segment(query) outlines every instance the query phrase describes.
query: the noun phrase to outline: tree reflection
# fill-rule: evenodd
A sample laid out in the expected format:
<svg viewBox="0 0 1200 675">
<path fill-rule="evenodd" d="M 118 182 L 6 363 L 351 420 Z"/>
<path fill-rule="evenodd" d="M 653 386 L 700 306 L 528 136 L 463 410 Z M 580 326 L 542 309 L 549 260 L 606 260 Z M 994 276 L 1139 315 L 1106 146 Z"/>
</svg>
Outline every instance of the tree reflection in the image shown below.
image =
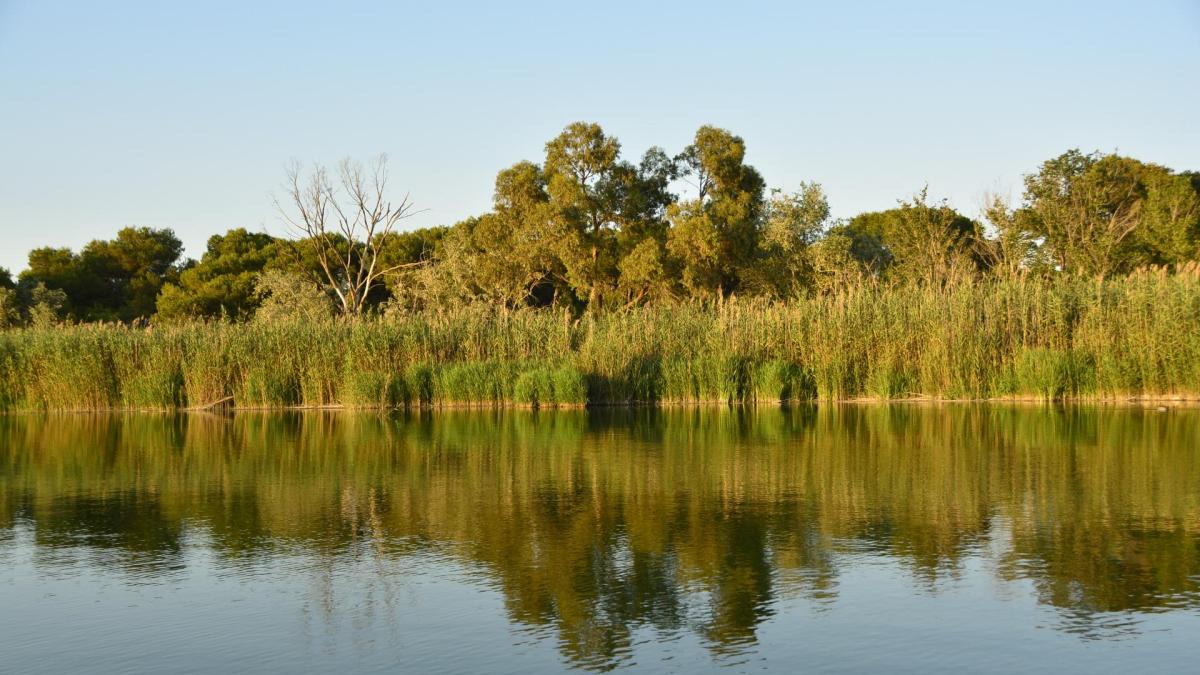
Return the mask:
<svg viewBox="0 0 1200 675">
<path fill-rule="evenodd" d="M 1120 613 L 1196 608 L 1200 558 L 1200 413 L 1091 408 L 851 406 L 774 410 L 579 411 L 389 415 L 319 413 L 222 416 L 0 417 L 0 531 L 28 522 L 37 548 L 93 552 L 137 575 L 163 574 L 182 565 L 189 531 L 203 530 L 203 546 L 232 563 L 300 552 L 314 558 L 315 606 L 338 612 L 331 569 L 347 558 L 375 560 L 383 607 L 391 606 L 390 578 L 409 555 L 450 555 L 502 593 L 511 622 L 554 630 L 564 656 L 578 665 L 605 670 L 628 658 L 636 631 L 695 632 L 716 655 L 736 655 L 755 642 L 759 627 L 785 598 L 802 598 L 818 607 L 836 605 L 839 573 L 861 555 L 884 556 L 907 565 L 916 586 L 936 590 L 972 556 L 989 558 L 999 580 L 1031 580 L 1039 601 L 1061 613 L 1061 628 L 1087 637 L 1128 627 Z"/>
</svg>

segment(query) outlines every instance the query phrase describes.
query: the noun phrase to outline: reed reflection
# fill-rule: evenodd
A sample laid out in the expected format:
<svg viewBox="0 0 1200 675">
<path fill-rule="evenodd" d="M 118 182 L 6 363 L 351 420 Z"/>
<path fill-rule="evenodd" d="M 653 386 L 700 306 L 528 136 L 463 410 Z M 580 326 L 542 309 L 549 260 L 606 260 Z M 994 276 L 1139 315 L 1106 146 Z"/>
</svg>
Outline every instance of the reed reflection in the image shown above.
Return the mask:
<svg viewBox="0 0 1200 675">
<path fill-rule="evenodd" d="M 186 569 L 188 547 L 201 546 L 233 569 L 297 554 L 311 559 L 315 604 L 331 613 L 343 608 L 329 579 L 337 566 L 366 561 L 382 597 L 389 597 L 409 561 L 422 556 L 443 557 L 471 570 L 472 581 L 501 590 L 510 622 L 555 636 L 565 657 L 584 667 L 607 668 L 628 657 L 636 631 L 696 635 L 719 657 L 736 655 L 755 642 L 759 628 L 786 600 L 836 608 L 840 575 L 867 556 L 895 561 L 910 569 L 914 592 L 942 587 L 971 558 L 984 558 L 998 581 L 1031 581 L 1039 602 L 1058 611 L 1059 628 L 1092 637 L 1129 629 L 1128 615 L 1197 608 L 1200 554 L 1200 412 L 1089 408 L 850 406 L 778 410 L 467 412 L 407 416 L 329 413 L 156 416 L 0 417 L 0 547 L 19 530 L 29 532 L 46 568 L 86 555 L 139 579 L 153 579 Z"/>
</svg>

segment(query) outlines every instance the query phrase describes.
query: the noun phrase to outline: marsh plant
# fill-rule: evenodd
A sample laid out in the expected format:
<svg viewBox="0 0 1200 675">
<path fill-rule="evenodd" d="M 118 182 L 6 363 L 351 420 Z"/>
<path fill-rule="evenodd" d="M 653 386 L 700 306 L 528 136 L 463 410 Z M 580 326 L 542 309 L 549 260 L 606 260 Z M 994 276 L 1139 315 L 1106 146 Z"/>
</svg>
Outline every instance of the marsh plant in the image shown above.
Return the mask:
<svg viewBox="0 0 1200 675">
<path fill-rule="evenodd" d="M 0 405 L 7 409 L 165 409 L 205 406 L 221 400 L 242 407 L 577 406 L 581 405 L 786 403 L 800 400 L 1033 398 L 1043 400 L 1136 397 L 1192 397 L 1200 392 L 1200 270 L 1146 272 L 1103 280 L 1078 278 L 1017 278 L 936 286 L 855 285 L 837 292 L 780 303 L 757 300 L 664 304 L 578 317 L 564 310 L 509 310 L 477 305 L 444 311 L 350 319 L 310 315 L 301 320 L 211 321 L 139 326 L 116 324 L 37 326 L 0 331 Z"/>
</svg>

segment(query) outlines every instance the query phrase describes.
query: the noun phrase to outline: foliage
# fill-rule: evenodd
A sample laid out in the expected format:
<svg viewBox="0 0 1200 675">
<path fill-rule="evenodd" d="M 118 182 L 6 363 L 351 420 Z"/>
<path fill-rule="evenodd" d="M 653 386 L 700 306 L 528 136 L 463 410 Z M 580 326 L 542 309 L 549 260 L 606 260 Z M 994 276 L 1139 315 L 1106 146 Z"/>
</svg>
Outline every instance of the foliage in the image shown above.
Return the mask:
<svg viewBox="0 0 1200 675">
<path fill-rule="evenodd" d="M 1067 272 L 1104 275 L 1127 272 L 1141 265 L 1152 264 L 1174 265 L 1196 259 L 1200 230 L 1200 197 L 1194 177 L 1187 174 L 1175 174 L 1166 168 L 1113 154 L 1107 155 L 1072 150 L 1043 163 L 1039 170 L 1025 178 L 1025 206 L 1022 214 L 1029 230 L 1043 240 L 1043 246 L 1057 268 Z"/>
<path fill-rule="evenodd" d="M 783 303 L 753 299 L 655 304 L 573 318 L 570 310 L 506 309 L 482 306 L 350 320 L 332 318 L 328 298 L 302 278 L 272 271 L 264 276 L 269 295 L 255 322 L 175 322 L 146 329 L 118 324 L 89 324 L 9 330 L 0 334 L 0 401 L 20 409 L 166 408 L 205 404 L 231 396 L 239 406 L 416 405 L 552 405 L 709 402 L 778 404 L 789 400 L 916 397 L 967 399 L 1016 397 L 1041 399 L 1200 395 L 1200 336 L 1178 327 L 1200 325 L 1200 271 L 1194 265 L 1176 272 L 1148 271 L 1106 280 L 1032 276 L 893 286 L 866 281 L 837 291 L 794 298 Z"/>
<path fill-rule="evenodd" d="M 157 301 L 158 314 L 165 317 L 227 317 L 235 319 L 246 318 L 253 314 L 258 302 L 255 292 L 257 275 L 274 259 L 278 257 L 277 244 L 272 236 L 262 233 L 252 233 L 238 227 L 222 235 L 214 235 L 208 240 L 206 252 L 198 263 L 182 271 L 177 283 L 165 283 Z"/>
<path fill-rule="evenodd" d="M 333 306 L 329 297 L 321 288 L 306 277 L 280 270 L 268 270 L 256 276 L 254 295 L 255 301 L 259 306 L 254 318 L 261 321 L 296 321 L 309 322 L 326 320 L 332 316 Z"/>
<path fill-rule="evenodd" d="M 68 298 L 65 292 L 59 289 L 48 288 L 44 283 L 40 282 L 31 290 L 28 313 L 30 325 L 35 328 L 48 328 L 58 324 L 63 317 Z"/>
<path fill-rule="evenodd" d="M 182 245 L 171 230 L 127 227 L 120 230 L 114 240 L 96 240 L 89 243 L 77 254 L 66 248 L 40 248 L 30 252 L 27 269 L 20 274 L 20 284 L 31 291 L 40 284 L 49 289 L 63 292 L 66 297 L 64 310 L 82 320 L 116 320 L 129 321 L 139 318 L 148 318 L 154 314 L 156 300 L 163 284 L 177 280 L 179 272 L 178 262 L 182 252 Z"/>
<path fill-rule="evenodd" d="M 0 286 L 0 330 L 13 327 L 19 325 L 21 319 L 20 308 L 16 290 L 10 287 Z"/>
</svg>

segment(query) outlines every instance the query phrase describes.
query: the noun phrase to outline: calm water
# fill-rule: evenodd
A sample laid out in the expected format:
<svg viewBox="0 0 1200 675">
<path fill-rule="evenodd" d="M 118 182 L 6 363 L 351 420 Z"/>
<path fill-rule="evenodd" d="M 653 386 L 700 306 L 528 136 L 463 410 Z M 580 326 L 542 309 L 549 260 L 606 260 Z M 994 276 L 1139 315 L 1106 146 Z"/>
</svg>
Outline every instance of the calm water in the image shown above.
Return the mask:
<svg viewBox="0 0 1200 675">
<path fill-rule="evenodd" d="M 1180 671 L 1194 669 L 1200 653 L 1200 410 L 870 406 L 746 411 L 444 413 L 420 416 L 349 414 L 0 417 L 0 672 L 363 671 L 528 673 L 578 669 L 785 671 Z"/>
</svg>

